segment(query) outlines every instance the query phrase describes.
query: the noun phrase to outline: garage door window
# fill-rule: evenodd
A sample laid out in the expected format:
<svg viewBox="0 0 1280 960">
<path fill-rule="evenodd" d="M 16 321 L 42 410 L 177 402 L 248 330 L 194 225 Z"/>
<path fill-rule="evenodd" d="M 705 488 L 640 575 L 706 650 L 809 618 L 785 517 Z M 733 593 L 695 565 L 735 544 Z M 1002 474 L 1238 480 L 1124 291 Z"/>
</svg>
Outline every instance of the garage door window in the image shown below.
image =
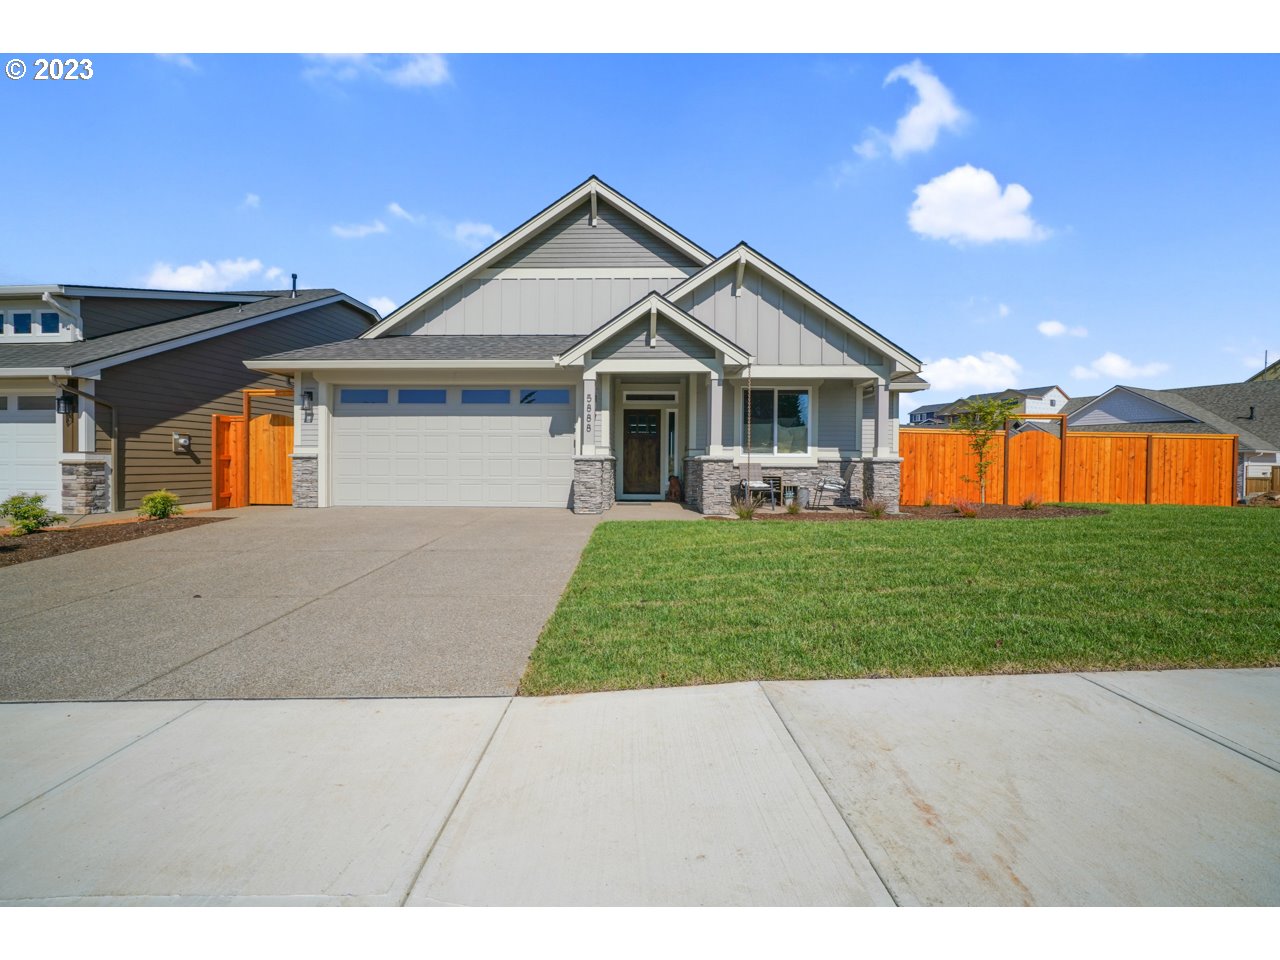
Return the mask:
<svg viewBox="0 0 1280 960">
<path fill-rule="evenodd" d="M 55 398 L 52 396 L 19 396 L 17 409 L 21 411 L 46 411 L 55 409 Z"/>
<path fill-rule="evenodd" d="M 345 388 L 340 391 L 340 399 L 342 403 L 365 404 L 388 404 L 389 391 L 385 389 L 355 389 Z"/>
<path fill-rule="evenodd" d="M 397 396 L 399 404 L 444 404 L 446 400 L 446 389 L 400 389 Z"/>
<path fill-rule="evenodd" d="M 569 389 L 521 389 L 520 394 L 520 404 L 525 405 L 545 405 L 549 404 L 560 405 L 569 405 Z"/>
<path fill-rule="evenodd" d="M 462 394 L 462 404 L 510 404 L 510 390 L 500 389 L 463 389 Z"/>
</svg>

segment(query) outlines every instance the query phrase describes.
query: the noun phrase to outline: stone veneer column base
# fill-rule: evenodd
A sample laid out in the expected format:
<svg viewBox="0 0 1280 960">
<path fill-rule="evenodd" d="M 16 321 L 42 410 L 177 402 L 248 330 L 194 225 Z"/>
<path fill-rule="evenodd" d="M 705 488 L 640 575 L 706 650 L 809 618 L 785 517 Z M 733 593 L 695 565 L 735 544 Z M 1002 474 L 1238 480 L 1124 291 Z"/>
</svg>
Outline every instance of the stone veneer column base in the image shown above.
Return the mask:
<svg viewBox="0 0 1280 960">
<path fill-rule="evenodd" d="M 572 495 L 572 509 L 575 514 L 602 514 L 611 508 L 615 501 L 615 459 L 612 455 L 575 456 Z"/>
<path fill-rule="evenodd" d="M 291 454 L 292 468 L 292 506 L 302 508 L 318 508 L 318 454 L 306 453 L 304 454 Z"/>
<path fill-rule="evenodd" d="M 79 454 L 73 459 L 67 459 L 60 462 L 61 474 L 61 512 L 68 514 L 86 514 L 111 512 L 111 496 L 109 455 Z M 47 508 L 57 511 L 58 504 L 46 504 Z"/>
<path fill-rule="evenodd" d="M 693 457 L 685 459 L 685 498 L 690 507 L 706 515 L 728 515 L 731 511 L 732 499 L 738 476 L 731 457 Z"/>
<path fill-rule="evenodd" d="M 863 475 L 865 499 L 869 500 L 873 499 L 886 504 L 888 513 L 899 513 L 901 464 L 902 458 L 872 458 L 863 459 Z"/>
</svg>

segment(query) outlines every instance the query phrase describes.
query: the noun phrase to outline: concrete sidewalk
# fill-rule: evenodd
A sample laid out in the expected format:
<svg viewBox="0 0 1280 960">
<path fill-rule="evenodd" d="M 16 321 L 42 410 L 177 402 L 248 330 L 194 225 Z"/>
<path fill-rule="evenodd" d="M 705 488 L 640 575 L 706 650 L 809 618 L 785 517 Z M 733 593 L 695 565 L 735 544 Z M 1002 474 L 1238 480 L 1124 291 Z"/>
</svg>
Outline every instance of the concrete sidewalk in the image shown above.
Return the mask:
<svg viewBox="0 0 1280 960">
<path fill-rule="evenodd" d="M 515 698 L 0 704 L 0 902 L 12 904 L 207 903 L 355 904 L 1126 905 L 1280 904 L 1280 669 L 860 681 L 770 682 L 534 699 Z"/>
</svg>

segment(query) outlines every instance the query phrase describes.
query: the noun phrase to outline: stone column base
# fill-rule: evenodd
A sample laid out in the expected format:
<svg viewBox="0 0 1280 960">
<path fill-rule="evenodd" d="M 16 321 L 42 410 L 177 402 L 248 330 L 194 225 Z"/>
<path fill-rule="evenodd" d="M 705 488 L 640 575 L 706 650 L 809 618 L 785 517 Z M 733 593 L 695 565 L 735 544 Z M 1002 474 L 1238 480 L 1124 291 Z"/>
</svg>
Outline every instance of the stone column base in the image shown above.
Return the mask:
<svg viewBox="0 0 1280 960">
<path fill-rule="evenodd" d="M 611 508 L 615 501 L 615 459 L 612 455 L 575 456 L 572 495 L 572 509 L 575 514 L 602 514 Z"/>
<path fill-rule="evenodd" d="M 901 458 L 871 458 L 863 458 L 863 487 L 865 500 L 875 500 L 885 504 L 889 513 L 899 513 L 900 490 Z"/>
<path fill-rule="evenodd" d="M 110 457 L 106 455 L 90 454 L 79 454 L 60 462 L 61 474 L 61 512 L 67 514 L 85 514 L 110 512 L 112 507 Z M 51 510 L 58 510 L 58 504 L 46 504 Z"/>
<path fill-rule="evenodd" d="M 292 470 L 292 506 L 302 508 L 318 508 L 318 454 L 291 454 Z"/>
<path fill-rule="evenodd" d="M 710 457 L 693 457 L 685 460 L 685 498 L 690 507 L 706 515 L 728 515 L 731 511 L 732 499 L 739 472 L 734 467 L 732 458 Z"/>
</svg>

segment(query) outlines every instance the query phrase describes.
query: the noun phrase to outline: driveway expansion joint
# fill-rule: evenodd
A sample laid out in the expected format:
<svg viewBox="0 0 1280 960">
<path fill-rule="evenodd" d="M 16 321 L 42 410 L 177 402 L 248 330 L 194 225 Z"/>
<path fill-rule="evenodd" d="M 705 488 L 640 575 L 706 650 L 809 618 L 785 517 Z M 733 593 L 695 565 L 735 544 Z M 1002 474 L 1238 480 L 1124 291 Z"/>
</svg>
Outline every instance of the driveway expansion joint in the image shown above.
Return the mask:
<svg viewBox="0 0 1280 960">
<path fill-rule="evenodd" d="M 1125 690 L 1086 674 L 1076 674 L 1080 678 L 1089 682 L 1109 693 L 1127 701 L 1189 731 L 1276 772 L 1280 774 L 1280 763 L 1245 746 Z"/>
</svg>

